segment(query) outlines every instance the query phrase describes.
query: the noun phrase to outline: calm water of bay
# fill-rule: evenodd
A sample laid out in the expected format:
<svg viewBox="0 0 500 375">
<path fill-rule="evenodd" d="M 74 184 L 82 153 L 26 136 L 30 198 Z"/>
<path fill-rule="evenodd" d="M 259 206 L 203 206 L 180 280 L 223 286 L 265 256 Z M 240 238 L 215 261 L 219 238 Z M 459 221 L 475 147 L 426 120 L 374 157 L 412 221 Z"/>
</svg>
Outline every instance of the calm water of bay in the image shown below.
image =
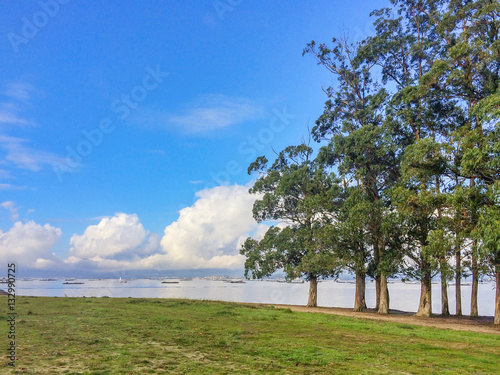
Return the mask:
<svg viewBox="0 0 500 375">
<path fill-rule="evenodd" d="M 162 284 L 160 280 L 142 279 L 129 280 L 125 284 L 115 279 L 93 280 L 77 280 L 85 284 L 77 285 L 63 285 L 64 279 L 53 281 L 29 280 L 17 280 L 16 293 L 23 296 L 72 297 L 104 297 L 163 298 L 178 298 L 216 300 L 235 302 L 265 303 L 306 305 L 308 295 L 308 283 L 284 283 L 265 281 L 249 281 L 239 284 L 233 284 L 226 282 L 201 279 L 195 279 L 187 281 L 181 281 L 177 284 Z M 354 303 L 354 284 L 349 282 L 337 282 L 333 280 L 327 280 L 319 283 L 318 288 L 318 305 L 328 307 L 338 307 L 351 308 Z M 420 287 L 418 283 L 404 283 L 397 281 L 388 285 L 392 309 L 414 312 L 418 309 Z M 478 303 L 480 315 L 494 316 L 495 295 L 494 282 L 480 283 Z M 470 314 L 470 296 L 471 288 L 470 284 L 462 285 L 462 308 L 465 315 Z M 375 303 L 375 282 L 367 282 L 366 291 L 366 299 L 368 307 L 373 307 Z M 433 286 L 433 313 L 441 312 L 440 301 L 440 285 L 436 283 Z M 455 314 L 455 291 L 454 286 L 450 285 L 448 290 L 450 307 L 450 313 Z"/>
</svg>

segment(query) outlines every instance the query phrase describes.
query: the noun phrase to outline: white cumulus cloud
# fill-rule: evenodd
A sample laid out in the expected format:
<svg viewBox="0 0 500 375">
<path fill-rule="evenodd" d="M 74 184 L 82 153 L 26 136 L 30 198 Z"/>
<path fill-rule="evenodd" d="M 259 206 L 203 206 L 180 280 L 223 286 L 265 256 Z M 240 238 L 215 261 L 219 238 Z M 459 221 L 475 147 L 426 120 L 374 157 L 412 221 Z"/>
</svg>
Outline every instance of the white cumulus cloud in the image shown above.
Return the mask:
<svg viewBox="0 0 500 375">
<path fill-rule="evenodd" d="M 136 214 L 117 213 L 114 217 L 108 218 L 102 218 L 99 224 L 88 226 L 82 235 L 75 234 L 71 237 L 70 242 L 71 247 L 66 262 L 73 263 L 83 260 L 89 260 L 100 262 L 106 259 L 117 260 L 136 260 L 158 251 L 160 239 L 158 235 L 146 231 L 140 221 Z"/>
<path fill-rule="evenodd" d="M 48 224 L 42 226 L 32 221 L 24 223 L 17 221 L 10 230 L 6 232 L 0 231 L 0 263 L 5 264 L 15 262 L 19 268 L 27 268 L 48 269 L 52 268 L 60 261 L 51 251 L 62 234 L 61 229 L 53 227 Z"/>
<path fill-rule="evenodd" d="M 161 241 L 162 246 L 169 264 L 174 268 L 235 268 L 242 267 L 245 258 L 239 254 L 239 249 L 246 238 L 260 227 L 252 216 L 252 208 L 256 197 L 249 194 L 248 187 L 239 185 L 221 186 L 203 190 L 197 193 L 198 200 L 191 206 L 181 210 L 178 220 L 165 228 L 164 236 Z"/>
</svg>

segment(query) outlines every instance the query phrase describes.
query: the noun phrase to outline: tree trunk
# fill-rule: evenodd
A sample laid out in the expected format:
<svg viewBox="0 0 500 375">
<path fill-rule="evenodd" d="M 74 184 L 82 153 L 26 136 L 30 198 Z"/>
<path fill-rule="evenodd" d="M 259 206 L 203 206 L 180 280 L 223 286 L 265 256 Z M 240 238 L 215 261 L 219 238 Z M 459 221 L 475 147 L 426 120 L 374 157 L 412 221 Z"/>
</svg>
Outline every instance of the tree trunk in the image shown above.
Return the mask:
<svg viewBox="0 0 500 375">
<path fill-rule="evenodd" d="M 496 325 L 500 325 L 500 264 L 496 264 L 496 296 L 495 311 L 494 324 Z"/>
<path fill-rule="evenodd" d="M 470 317 L 478 317 L 478 288 L 479 276 L 478 261 L 477 244 L 477 240 L 472 241 L 472 281 L 471 302 L 471 306 Z M 474 207 L 471 217 L 472 222 L 474 229 L 477 225 L 478 219 L 478 214 L 477 209 L 478 208 Z M 475 186 L 475 182 L 474 178 L 470 178 L 470 187 L 474 193 Z"/>
<path fill-rule="evenodd" d="M 355 302 L 353 311 L 358 312 L 362 311 L 366 308 L 365 297 L 365 274 L 364 272 L 360 270 L 356 270 L 356 283 L 355 298 Z"/>
<path fill-rule="evenodd" d="M 432 314 L 432 299 L 431 286 L 432 288 L 431 279 L 431 274 L 430 270 L 425 270 L 422 275 L 421 284 L 421 291 L 420 302 L 418 310 L 415 316 L 426 317 L 430 317 Z"/>
<path fill-rule="evenodd" d="M 455 256 L 456 260 L 455 286 L 456 311 L 456 315 L 458 316 L 462 316 L 462 310 L 461 287 L 461 279 L 462 275 L 461 264 L 461 256 L 460 247 L 457 242 L 457 248 Z"/>
<path fill-rule="evenodd" d="M 478 261 L 477 256 L 477 245 L 475 240 L 472 247 L 472 280 L 471 303 L 471 308 L 470 317 L 478 317 L 478 292 L 479 276 L 479 272 L 477 262 Z"/>
<path fill-rule="evenodd" d="M 373 255 L 374 253 L 375 273 L 375 281 L 376 293 L 376 297 L 375 310 L 379 310 L 380 303 L 381 283 L 381 279 L 377 272 L 379 263 L 380 263 L 380 256 L 379 247 L 377 241 L 375 241 Z"/>
<path fill-rule="evenodd" d="M 366 310 L 367 309 L 366 302 L 366 275 L 364 272 L 363 276 L 362 285 L 362 309 Z"/>
<path fill-rule="evenodd" d="M 380 300 L 381 284 L 381 280 L 380 276 L 376 276 L 375 279 L 376 298 L 376 300 L 375 309 L 378 310 L 380 306 Z"/>
<path fill-rule="evenodd" d="M 462 297 L 461 290 L 462 268 L 462 254 L 461 250 L 463 242 L 461 237 L 460 230 L 463 224 L 463 219 L 460 211 L 458 209 L 456 219 L 455 242 L 455 289 L 456 311 L 456 316 L 462 316 Z M 455 178 L 456 185 L 459 186 L 459 179 L 457 175 Z"/>
<path fill-rule="evenodd" d="M 380 314 L 388 314 L 389 312 L 389 294 L 387 280 L 386 276 L 383 272 L 380 276 L 380 298 L 378 312 Z"/>
<path fill-rule="evenodd" d="M 445 316 L 450 316 L 448 299 L 447 285 L 447 281 L 445 275 L 444 276 L 442 271 L 441 276 L 441 295 L 442 315 Z"/>
<path fill-rule="evenodd" d="M 317 307 L 317 276 L 310 276 L 309 298 L 307 306 L 310 307 Z"/>
</svg>

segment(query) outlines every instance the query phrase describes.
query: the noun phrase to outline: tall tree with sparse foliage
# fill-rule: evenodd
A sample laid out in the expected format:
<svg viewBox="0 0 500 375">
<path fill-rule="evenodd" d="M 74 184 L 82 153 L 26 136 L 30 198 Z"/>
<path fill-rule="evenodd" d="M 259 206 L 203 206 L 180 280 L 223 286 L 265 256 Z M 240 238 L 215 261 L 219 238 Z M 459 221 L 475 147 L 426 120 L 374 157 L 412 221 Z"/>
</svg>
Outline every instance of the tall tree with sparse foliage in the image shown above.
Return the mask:
<svg viewBox="0 0 500 375">
<path fill-rule="evenodd" d="M 376 60 L 368 61 L 364 55 L 367 51 L 359 45 L 349 44 L 347 40 L 333 38 L 331 47 L 324 44 L 317 45 L 313 40 L 303 52 L 313 55 L 319 64 L 328 69 L 337 79 L 337 84 L 326 89 L 328 97 L 323 114 L 319 117 L 313 130 L 313 135 L 316 141 L 328 140 L 328 145 L 322 148 L 319 156 L 324 164 L 337 167 L 344 180 L 346 193 L 348 185 L 356 184 L 363 197 L 347 207 L 353 210 L 351 214 L 345 211 L 346 218 L 358 217 L 359 241 L 365 242 L 362 246 L 355 241 L 351 242 L 352 248 L 357 250 L 353 256 L 360 263 L 355 266 L 357 288 L 355 310 L 363 308 L 363 297 L 365 269 L 369 260 L 368 251 L 371 250 L 372 274 L 376 281 L 376 309 L 381 313 L 387 314 L 389 310 L 389 297 L 387 283 L 387 276 L 394 272 L 395 253 L 386 240 L 387 235 L 383 229 L 384 216 L 390 212 L 387 192 L 397 179 L 399 173 L 397 152 L 399 140 L 391 131 L 391 124 L 385 121 L 384 111 L 388 93 L 372 79 L 372 70 L 376 65 Z M 368 220 L 362 220 L 358 214 L 362 206 Z M 352 219 L 347 220 L 345 224 L 349 223 L 353 224 Z M 365 225 L 361 230 L 360 225 Z"/>
</svg>

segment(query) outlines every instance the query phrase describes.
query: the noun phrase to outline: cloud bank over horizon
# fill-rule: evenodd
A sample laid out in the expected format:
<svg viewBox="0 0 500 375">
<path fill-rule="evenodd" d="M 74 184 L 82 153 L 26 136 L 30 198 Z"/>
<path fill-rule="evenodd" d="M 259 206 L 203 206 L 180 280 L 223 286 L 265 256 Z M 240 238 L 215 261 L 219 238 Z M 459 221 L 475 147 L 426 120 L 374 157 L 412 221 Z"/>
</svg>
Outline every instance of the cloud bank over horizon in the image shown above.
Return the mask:
<svg viewBox="0 0 500 375">
<path fill-rule="evenodd" d="M 56 267 L 66 273 L 79 271 L 91 273 L 102 272 L 120 273 L 126 271 L 145 271 L 150 270 L 163 271 L 197 269 L 242 269 L 245 258 L 238 253 L 241 245 L 248 236 L 259 236 L 267 227 L 256 222 L 252 216 L 252 207 L 257 197 L 248 194 L 248 186 L 233 185 L 208 188 L 195 193 L 197 198 L 194 204 L 179 211 L 178 219 L 165 227 L 163 237 L 144 228 L 137 214 L 118 213 L 111 217 L 101 218 L 98 224 L 88 226 L 82 234 L 73 234 L 69 241 L 70 247 L 64 259 L 58 257 L 51 251 L 62 234 L 62 230 L 47 224 L 42 226 L 32 221 L 24 223 L 17 221 L 9 231 L 5 232 L 0 231 L 0 260 L 4 262 L 16 262 L 25 269 L 52 270 Z"/>
</svg>

